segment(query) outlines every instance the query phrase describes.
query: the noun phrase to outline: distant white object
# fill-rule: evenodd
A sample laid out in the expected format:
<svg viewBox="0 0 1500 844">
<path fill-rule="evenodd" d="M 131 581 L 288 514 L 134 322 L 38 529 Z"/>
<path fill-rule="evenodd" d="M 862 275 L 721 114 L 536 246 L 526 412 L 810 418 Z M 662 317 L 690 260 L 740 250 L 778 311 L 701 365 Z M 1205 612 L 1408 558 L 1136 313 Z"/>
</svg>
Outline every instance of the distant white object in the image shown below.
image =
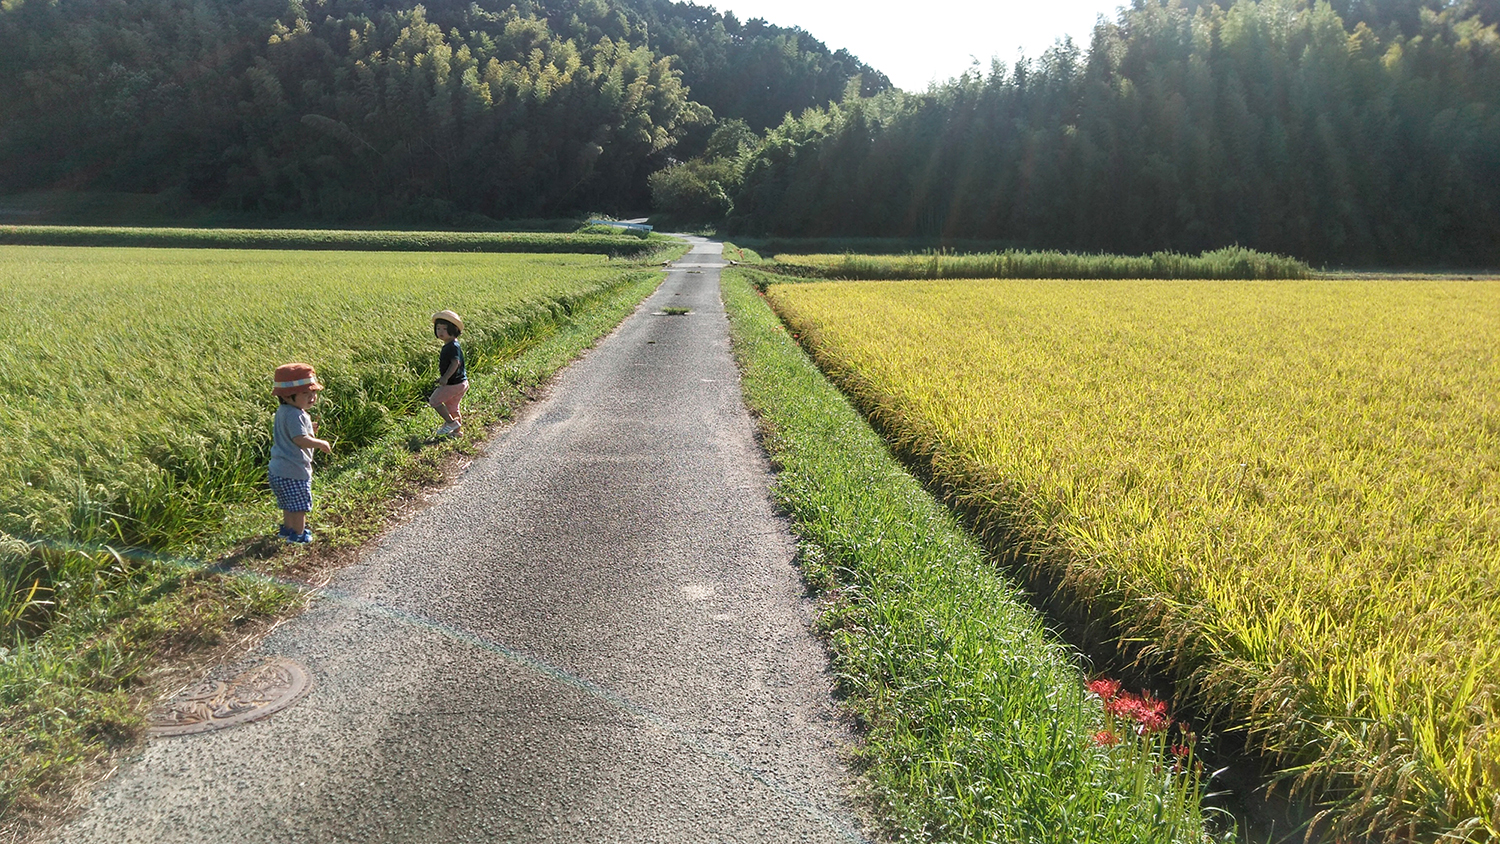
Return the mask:
<svg viewBox="0 0 1500 844">
<path fill-rule="evenodd" d="M 601 225 L 618 227 L 637 230 L 653 231 L 653 226 L 641 223 L 595 219 L 590 219 L 587 224 L 594 225 Z"/>
</svg>

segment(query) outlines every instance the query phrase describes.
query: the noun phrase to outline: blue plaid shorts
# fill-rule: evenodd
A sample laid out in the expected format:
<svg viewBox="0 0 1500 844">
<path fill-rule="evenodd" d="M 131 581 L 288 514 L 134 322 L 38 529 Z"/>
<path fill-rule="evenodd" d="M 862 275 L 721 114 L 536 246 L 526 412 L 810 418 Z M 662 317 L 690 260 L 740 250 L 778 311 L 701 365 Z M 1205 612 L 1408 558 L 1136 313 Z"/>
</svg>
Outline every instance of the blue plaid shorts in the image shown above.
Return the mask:
<svg viewBox="0 0 1500 844">
<path fill-rule="evenodd" d="M 276 497 L 279 508 L 284 511 L 306 513 L 312 509 L 311 480 L 288 478 L 269 474 L 269 483 Z"/>
</svg>

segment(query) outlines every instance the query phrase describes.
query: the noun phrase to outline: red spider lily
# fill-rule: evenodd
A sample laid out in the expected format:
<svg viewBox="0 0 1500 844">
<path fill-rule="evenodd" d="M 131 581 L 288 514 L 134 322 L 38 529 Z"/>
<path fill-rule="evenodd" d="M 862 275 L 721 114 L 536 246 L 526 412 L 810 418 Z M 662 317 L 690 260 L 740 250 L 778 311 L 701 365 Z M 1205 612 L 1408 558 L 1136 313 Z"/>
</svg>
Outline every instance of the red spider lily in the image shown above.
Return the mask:
<svg viewBox="0 0 1500 844">
<path fill-rule="evenodd" d="M 1107 703 L 1113 700 L 1120 691 L 1121 683 L 1115 680 L 1100 678 L 1087 683 L 1086 688 Z"/>
<path fill-rule="evenodd" d="M 1147 694 L 1139 698 L 1134 716 L 1139 724 L 1138 732 L 1142 735 L 1165 731 L 1170 725 L 1172 720 L 1167 715 L 1165 702 L 1156 700 Z"/>
<path fill-rule="evenodd" d="M 1121 685 L 1118 681 L 1101 678 L 1088 683 L 1087 688 L 1103 700 L 1106 712 L 1111 716 L 1136 721 L 1137 733 L 1142 736 L 1165 731 L 1172 723 L 1167 713 L 1166 702 L 1155 699 L 1149 692 L 1141 695 L 1121 691 Z"/>
<path fill-rule="evenodd" d="M 1120 741 L 1119 737 L 1111 730 L 1105 729 L 1095 733 L 1093 737 L 1093 741 L 1096 745 L 1106 747 L 1115 745 Z"/>
<path fill-rule="evenodd" d="M 1190 753 L 1190 749 L 1187 745 L 1181 744 L 1174 744 L 1171 748 L 1171 752 L 1173 756 L 1179 759 L 1186 759 Z"/>
</svg>

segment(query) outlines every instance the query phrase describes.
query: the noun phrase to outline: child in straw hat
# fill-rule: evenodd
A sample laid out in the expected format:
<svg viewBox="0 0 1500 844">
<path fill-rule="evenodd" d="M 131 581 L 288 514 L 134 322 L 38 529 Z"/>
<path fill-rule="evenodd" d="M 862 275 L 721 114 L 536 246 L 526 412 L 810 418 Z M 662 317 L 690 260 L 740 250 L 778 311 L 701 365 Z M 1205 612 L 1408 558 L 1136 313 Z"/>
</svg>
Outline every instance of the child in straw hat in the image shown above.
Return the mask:
<svg viewBox="0 0 1500 844">
<path fill-rule="evenodd" d="M 315 436 L 316 430 L 308 411 L 317 401 L 319 391 L 323 389 L 312 366 L 304 363 L 290 363 L 276 368 L 273 380 L 273 394 L 281 400 L 273 421 L 273 445 L 268 473 L 270 485 L 283 512 L 283 522 L 278 532 L 280 537 L 290 543 L 310 543 L 313 537 L 306 525 L 306 517 L 311 508 L 311 480 L 314 448 L 331 454 L 332 444 Z"/>
<path fill-rule="evenodd" d="M 429 403 L 444 421 L 435 432 L 437 436 L 449 436 L 461 433 L 462 425 L 460 402 L 468 389 L 463 352 L 458 339 L 463 331 L 463 320 L 452 310 L 440 310 L 432 316 L 434 334 L 437 339 L 444 342 L 439 361 L 439 377 L 434 392 L 430 395 Z"/>
</svg>

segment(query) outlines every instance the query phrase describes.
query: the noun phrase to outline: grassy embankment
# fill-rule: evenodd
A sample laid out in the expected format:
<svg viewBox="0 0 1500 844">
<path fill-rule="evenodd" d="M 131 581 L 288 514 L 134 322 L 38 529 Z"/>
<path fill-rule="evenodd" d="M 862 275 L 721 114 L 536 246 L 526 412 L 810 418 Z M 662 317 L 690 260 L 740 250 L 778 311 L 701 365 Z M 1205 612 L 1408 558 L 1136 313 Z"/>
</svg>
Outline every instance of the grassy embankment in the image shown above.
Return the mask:
<svg viewBox="0 0 1500 844">
<path fill-rule="evenodd" d="M 883 821 L 905 840 L 970 841 L 1181 842 L 1209 840 L 1201 806 L 1201 768 L 1191 756 L 1191 740 L 1172 725 L 1138 720 L 1120 706 L 1108 715 L 1100 699 L 1085 688 L 1083 669 L 949 513 L 890 457 L 883 442 L 809 360 L 747 282 L 750 271 L 729 270 L 723 288 L 747 400 L 759 417 L 765 444 L 777 468 L 775 496 L 791 516 L 800 541 L 800 565 L 822 597 L 821 623 L 828 634 L 841 689 L 865 730 L 864 759 Z"/>
<path fill-rule="evenodd" d="M 481 232 L 266 229 L 219 229 L 0 225 L 0 245 L 317 250 L 518 253 L 578 253 L 637 257 L 669 245 L 671 240 L 661 235 L 640 236 L 593 225 L 578 233 L 524 232 Z"/>
<path fill-rule="evenodd" d="M 309 554 L 360 542 L 382 526 L 395 498 L 437 478 L 444 459 L 509 411 L 532 388 L 612 327 L 661 280 L 659 270 L 598 255 L 485 255 L 2 247 L 0 256 L 0 431 L 0 514 L 0 816 L 15 822 L 66 791 L 112 750 L 137 740 L 150 678 L 167 659 L 215 643 L 251 619 L 290 610 L 297 596 L 252 578 L 221 577 L 199 565 L 269 535 L 280 516 L 263 484 L 271 415 L 270 372 L 281 361 L 308 360 L 328 387 L 314 413 L 336 450 L 331 460 L 319 455 L 311 522 L 320 543 L 260 560 L 260 539 L 235 564 L 270 573 L 296 569 Z M 437 443 L 430 436 L 437 419 L 424 404 L 437 364 L 428 316 L 445 306 L 466 316 L 465 348 L 473 385 L 466 402 L 466 440 Z"/>
<path fill-rule="evenodd" d="M 1310 267 L 1297 259 L 1235 247 L 1230 247 L 1194 256 L 1164 252 L 1141 256 L 1010 250 L 986 253 L 958 253 L 939 251 L 903 254 L 777 254 L 771 269 L 792 277 L 849 280 L 938 279 L 942 278 L 1129 279 L 1302 279 L 1311 276 Z"/>
<path fill-rule="evenodd" d="M 1018 571 L 1040 574 L 1104 622 L 1128 653 L 1176 680 L 1180 700 L 1242 727 L 1248 743 L 1281 763 L 1284 774 L 1329 808 L 1340 835 L 1371 834 L 1390 840 L 1500 840 L 1500 426 L 1500 285 L 1462 282 L 988 282 L 772 284 L 768 298 L 821 364 L 906 457 L 974 521 L 994 548 L 1020 549 Z"/>
</svg>

